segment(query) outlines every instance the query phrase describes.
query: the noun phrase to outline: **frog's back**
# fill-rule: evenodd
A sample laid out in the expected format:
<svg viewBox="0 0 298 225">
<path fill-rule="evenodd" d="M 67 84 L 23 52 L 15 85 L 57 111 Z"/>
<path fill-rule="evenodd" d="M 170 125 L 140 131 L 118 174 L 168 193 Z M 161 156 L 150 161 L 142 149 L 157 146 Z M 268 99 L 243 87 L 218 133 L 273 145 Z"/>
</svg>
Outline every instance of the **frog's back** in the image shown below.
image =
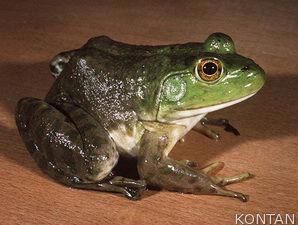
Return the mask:
<svg viewBox="0 0 298 225">
<path fill-rule="evenodd" d="M 101 36 L 97 37 L 94 37 L 88 40 L 88 42 L 82 47 L 91 48 L 95 48 L 110 54 L 122 56 L 142 56 L 165 55 L 177 55 L 186 54 L 193 55 L 197 54 L 201 47 L 201 43 L 197 43 L 193 42 L 183 44 L 165 45 L 158 45 L 154 46 L 144 45 L 136 45 L 128 44 L 112 40 L 112 39 L 106 36 Z"/>
<path fill-rule="evenodd" d="M 52 73 L 57 79 L 47 96 L 46 101 L 52 104 L 62 104 L 66 101 L 72 104 L 78 105 L 91 114 L 96 118 L 100 118 L 104 122 L 104 126 L 108 127 L 112 124 L 118 124 L 119 121 L 134 121 L 141 117 L 147 120 L 155 120 L 158 108 L 158 97 L 160 90 L 161 84 L 166 76 L 173 70 L 183 70 L 180 66 L 185 67 L 183 55 L 188 56 L 198 54 L 201 44 L 199 43 L 191 43 L 171 45 L 150 46 L 142 45 L 133 45 L 117 42 L 105 36 L 91 38 L 82 48 L 61 53 L 54 57 L 50 65 Z M 183 63 L 179 63 L 182 59 Z"/>
</svg>

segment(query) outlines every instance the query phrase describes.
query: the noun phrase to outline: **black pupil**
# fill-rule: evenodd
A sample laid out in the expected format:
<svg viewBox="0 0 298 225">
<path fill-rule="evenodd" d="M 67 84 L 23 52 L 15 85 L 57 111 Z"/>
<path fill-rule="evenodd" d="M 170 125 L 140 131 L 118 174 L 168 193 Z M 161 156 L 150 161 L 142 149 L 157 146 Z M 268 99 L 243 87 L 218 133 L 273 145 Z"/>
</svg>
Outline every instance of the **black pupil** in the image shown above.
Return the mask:
<svg viewBox="0 0 298 225">
<path fill-rule="evenodd" d="M 216 73 L 218 68 L 217 69 L 217 65 L 216 64 L 212 62 L 207 62 L 209 63 L 204 64 L 203 68 L 203 72 L 208 75 L 212 75 Z"/>
</svg>

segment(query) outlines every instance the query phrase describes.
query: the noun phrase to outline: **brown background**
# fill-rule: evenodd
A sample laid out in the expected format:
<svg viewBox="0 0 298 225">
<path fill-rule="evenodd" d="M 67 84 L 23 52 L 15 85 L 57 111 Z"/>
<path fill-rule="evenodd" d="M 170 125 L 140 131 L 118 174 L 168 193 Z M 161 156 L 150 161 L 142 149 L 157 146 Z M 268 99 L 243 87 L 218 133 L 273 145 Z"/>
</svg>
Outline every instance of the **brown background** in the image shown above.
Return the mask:
<svg viewBox="0 0 298 225">
<path fill-rule="evenodd" d="M 9 0 L 0 2 L 0 126 L 0 224 L 234 224 L 235 213 L 296 213 L 297 222 L 298 201 L 297 192 L 298 172 L 297 168 L 298 154 L 298 106 L 297 102 L 298 86 L 298 1 L 134 1 L 43 1 L 19 1 Z M 13 113 L 17 99 L 26 96 L 44 97 L 53 81 L 48 70 L 48 63 L 52 56 L 59 52 L 79 47 L 90 37 L 104 34 L 120 41 L 137 44 L 164 44 L 194 41 L 202 41 L 210 34 L 217 31 L 226 33 L 233 37 L 239 53 L 252 58 L 267 71 L 268 81 L 263 90 L 251 99 L 232 107 L 212 114 L 213 117 L 227 117 L 241 132 L 242 136 L 236 137 L 220 130 L 223 138 L 220 142 L 215 142 L 191 131 L 186 137 L 186 143 L 178 143 L 171 155 L 178 159 L 193 159 L 203 165 L 219 160 L 226 162 L 226 167 L 222 174 L 230 174 L 248 170 L 257 176 L 254 180 L 231 186 L 231 188 L 249 194 L 251 198 L 247 204 L 233 199 L 209 196 L 199 196 L 174 193 L 147 191 L 141 201 L 133 202 L 112 194 L 70 189 L 56 183 L 41 173 L 27 152 L 16 130 Z"/>
</svg>

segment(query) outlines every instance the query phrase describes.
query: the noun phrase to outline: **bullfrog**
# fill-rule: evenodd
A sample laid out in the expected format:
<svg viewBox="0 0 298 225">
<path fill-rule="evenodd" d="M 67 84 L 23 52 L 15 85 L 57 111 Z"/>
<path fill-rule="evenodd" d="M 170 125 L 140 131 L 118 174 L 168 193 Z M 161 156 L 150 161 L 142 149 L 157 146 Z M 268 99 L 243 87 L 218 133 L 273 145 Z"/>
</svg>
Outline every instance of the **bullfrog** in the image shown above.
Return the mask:
<svg viewBox="0 0 298 225">
<path fill-rule="evenodd" d="M 216 162 L 204 167 L 197 167 L 196 163 L 190 160 L 175 160 L 168 155 L 176 143 L 194 128 L 201 127 L 205 134 L 214 139 L 219 137 L 217 133 L 209 128 L 208 124 L 225 126 L 227 131 L 238 132 L 224 119 L 210 119 L 205 116 L 209 113 L 242 102 L 257 93 L 265 83 L 265 71 L 252 60 L 237 54 L 233 40 L 228 35 L 221 33 L 213 33 L 203 42 L 191 42 L 183 44 L 152 46 L 127 44 L 115 41 L 106 36 L 93 37 L 80 48 L 60 53 L 53 58 L 50 64 L 50 70 L 55 80 L 44 100 L 28 97 L 19 100 L 16 109 L 16 124 L 27 149 L 43 172 L 63 184 L 75 188 L 118 193 L 132 200 L 139 199 L 146 187 L 152 187 L 185 193 L 226 196 L 240 199 L 243 203 L 248 200 L 248 195 L 227 189 L 226 185 L 247 180 L 253 176 L 247 172 L 241 173 L 235 176 L 225 177 L 218 176 L 217 172 L 223 168 L 223 162 Z M 137 178 L 116 175 L 114 170 L 121 156 L 136 159 Z"/>
</svg>

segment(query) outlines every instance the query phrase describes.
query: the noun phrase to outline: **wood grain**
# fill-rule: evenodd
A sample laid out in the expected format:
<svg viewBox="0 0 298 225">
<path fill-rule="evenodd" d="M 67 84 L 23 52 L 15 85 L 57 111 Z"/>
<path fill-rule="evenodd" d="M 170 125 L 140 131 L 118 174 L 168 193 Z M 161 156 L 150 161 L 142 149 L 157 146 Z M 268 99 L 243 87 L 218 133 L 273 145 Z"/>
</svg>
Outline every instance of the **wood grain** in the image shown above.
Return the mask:
<svg viewBox="0 0 298 225">
<path fill-rule="evenodd" d="M 0 133 L 0 224 L 156 224 L 234 224 L 236 213 L 296 213 L 297 218 L 298 204 L 297 190 L 298 174 L 297 166 L 298 158 L 298 106 L 297 102 L 298 86 L 298 5 L 297 1 L 138 1 L 35 1 L 31 0 L 23 1 L 0 1 Z M 164 44 L 204 40 L 209 34 L 217 31 L 224 32 L 232 36 L 235 41 L 238 52 L 254 59 L 266 70 L 268 79 L 266 86 L 260 93 L 251 99 L 237 105 L 212 114 L 213 117 L 227 117 L 243 134 L 238 138 L 219 129 L 222 135 L 221 142 L 214 142 L 194 132 L 190 132 L 186 137 L 186 142 L 177 144 L 171 155 L 178 159 L 193 159 L 203 165 L 220 160 L 227 164 L 222 174 L 231 174 L 248 170 L 257 176 L 254 180 L 231 186 L 235 190 L 241 191 L 250 195 L 250 202 L 244 203 L 226 198 L 151 191 L 145 192 L 143 200 L 133 202 L 112 194 L 70 189 L 56 183 L 40 172 L 26 150 L 16 130 L 13 110 L 18 99 L 25 96 L 43 97 L 50 87 L 53 81 L 48 70 L 48 63 L 52 56 L 59 52 L 79 47 L 90 37 L 104 34 L 120 41 L 137 44 Z"/>
</svg>

